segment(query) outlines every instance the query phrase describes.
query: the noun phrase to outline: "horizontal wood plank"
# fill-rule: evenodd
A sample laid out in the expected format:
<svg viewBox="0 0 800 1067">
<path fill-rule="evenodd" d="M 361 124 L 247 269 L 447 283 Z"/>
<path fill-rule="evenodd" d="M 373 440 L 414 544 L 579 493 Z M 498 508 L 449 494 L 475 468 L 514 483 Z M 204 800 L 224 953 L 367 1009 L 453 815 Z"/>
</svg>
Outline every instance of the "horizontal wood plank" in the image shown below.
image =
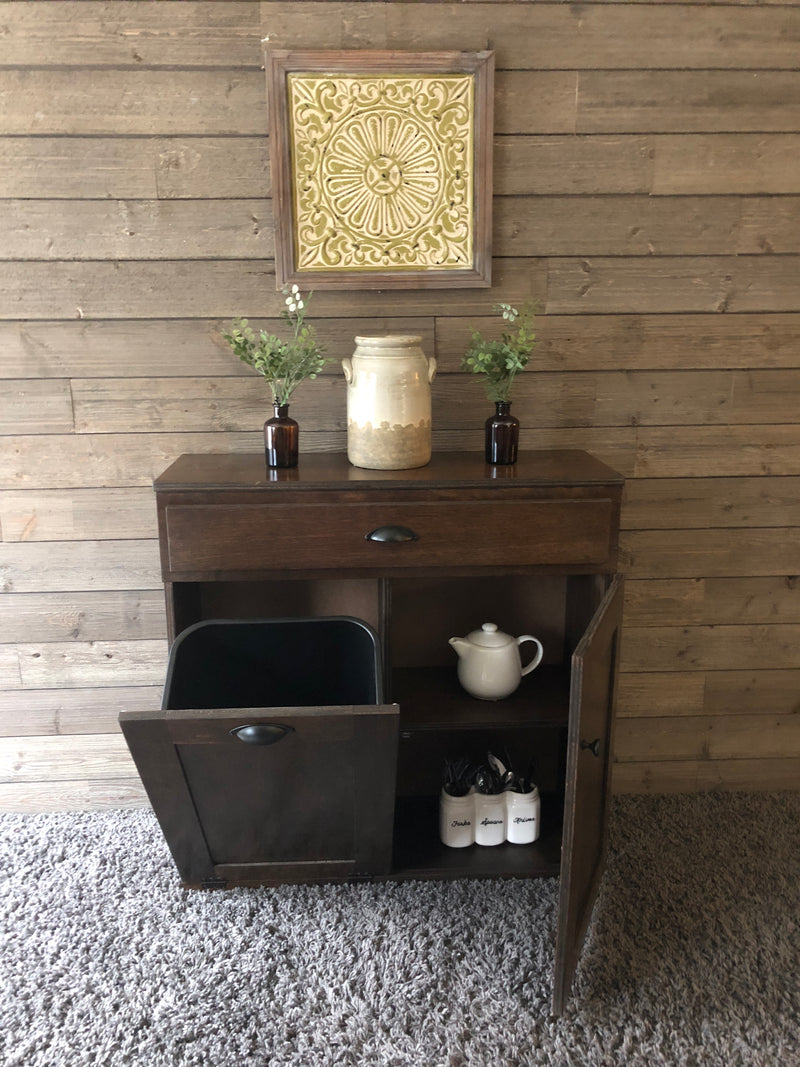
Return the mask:
<svg viewBox="0 0 800 1067">
<path fill-rule="evenodd" d="M 654 197 L 650 196 L 575 196 L 501 197 L 495 202 L 494 244 L 506 255 L 563 256 L 595 256 L 728 255 L 795 252 L 800 245 L 800 197 L 748 197 L 716 196 L 712 199 L 699 196 Z"/>
<path fill-rule="evenodd" d="M 13 640 L 21 643 L 76 640 L 80 641 L 166 639 L 166 617 L 163 591 L 157 588 L 140 591 L 133 590 L 58 593 L 49 590 L 41 593 L 5 594 L 3 609 L 4 621 L 1 630 L 6 636 L 13 635 Z"/>
<path fill-rule="evenodd" d="M 624 717 L 745 714 L 756 715 L 797 715 L 800 711 L 800 673 L 797 669 L 767 670 L 757 668 L 753 670 L 620 673 L 617 714 Z"/>
<path fill-rule="evenodd" d="M 63 642 L 22 644 L 17 647 L 23 688 L 29 689 L 152 686 L 163 684 L 166 672 L 167 644 L 165 640 L 130 641 Z"/>
<path fill-rule="evenodd" d="M 800 625 L 781 624 L 763 625 L 746 625 L 658 627 L 626 627 L 620 668 L 627 672 L 660 672 L 702 670 L 708 671 L 755 670 L 796 670 L 800 668 Z"/>
<path fill-rule="evenodd" d="M 140 778 L 136 777 L 69 781 L 29 781 L 0 784 L 0 811 L 31 814 L 38 813 L 68 811 L 104 811 L 108 810 L 149 808 L 150 804 Z"/>
<path fill-rule="evenodd" d="M 679 5 L 646 8 L 621 4 L 591 3 L 582 5 L 579 14 L 568 5 L 546 3 L 489 5 L 440 3 L 428 4 L 423 18 L 414 3 L 392 3 L 386 7 L 385 20 L 378 20 L 378 13 L 367 4 L 306 2 L 298 12 L 283 3 L 262 3 L 263 28 L 279 47 L 349 48 L 371 46 L 417 51 L 445 48 L 477 50 L 490 47 L 496 51 L 498 67 L 543 69 L 659 67 L 663 68 L 726 67 L 752 67 L 756 55 L 763 66 L 793 68 L 800 41 L 800 21 L 794 9 L 778 8 L 759 19 L 760 12 L 746 7 L 723 11 L 699 8 L 692 16 L 692 33 L 686 33 L 685 17 Z"/>
<path fill-rule="evenodd" d="M 525 412 L 521 410 L 520 447 L 527 449 L 584 449 L 629 478 L 689 478 L 707 476 L 709 455 L 713 455 L 719 477 L 780 476 L 794 474 L 800 467 L 800 440 L 797 426 L 685 427 L 678 436 L 671 427 L 596 427 L 542 428 L 525 421 Z M 103 434 L 18 436 L 13 452 L 0 450 L 0 489 L 76 488 L 146 486 L 182 453 L 264 452 L 261 426 L 251 432 Z M 469 429 L 440 431 L 434 426 L 431 437 L 435 451 L 480 451 L 483 447 L 482 424 Z M 346 432 L 318 432 L 302 426 L 299 452 L 345 451 Z"/>
<path fill-rule="evenodd" d="M 748 758 L 773 759 L 800 758 L 800 715 L 781 716 L 774 715 L 746 715 L 646 718 L 623 718 L 618 721 L 615 733 L 614 762 L 648 762 L 656 760 L 734 760 L 746 751 Z"/>
<path fill-rule="evenodd" d="M 0 494 L 0 529 L 4 542 L 139 539 L 155 539 L 157 535 L 155 500 L 149 487 L 123 489 L 91 489 L 7 491 Z"/>
<path fill-rule="evenodd" d="M 795 252 L 800 242 L 800 197 L 706 197 L 596 196 L 570 196 L 497 198 L 494 213 L 494 245 L 507 256 L 672 255 L 728 255 Z M 0 253 L 1 260 L 149 260 L 274 258 L 272 203 L 266 199 L 142 200 L 33 201 L 0 199 L 0 226 L 6 235 Z"/>
<path fill-rule="evenodd" d="M 0 575 L 6 593 L 27 593 L 99 590 L 137 590 L 158 589 L 161 585 L 158 543 L 154 540 L 133 540 L 113 541 L 86 540 L 71 542 L 60 542 L 56 548 L 51 542 L 8 542 L 0 545 Z M 9 641 L 5 622 L 2 628 L 4 634 L 0 640 Z"/>
<path fill-rule="evenodd" d="M 157 199 L 258 198 L 271 196 L 267 136 L 210 137 L 96 136 L 5 136 L 0 161 L 0 195 L 7 198 L 77 199 Z"/>
<path fill-rule="evenodd" d="M 253 377 L 254 371 L 239 361 L 221 335 L 229 329 L 231 321 L 197 319 L 46 322 L 0 322 L 0 378 L 108 377 L 113 369 L 114 377 L 231 376 Z M 323 374 L 341 374 L 337 359 L 353 353 L 356 336 L 395 332 L 420 334 L 425 352 L 434 355 L 434 316 L 417 317 L 381 316 L 346 318 L 318 318 L 315 303 L 308 321 L 313 321 L 326 355 L 335 361 L 323 369 Z M 766 323 L 761 331 L 777 337 L 770 347 L 783 351 L 783 334 L 788 349 L 793 327 Z M 286 324 L 279 318 L 251 317 L 252 327 L 285 336 Z M 800 315 L 796 327 L 800 336 Z"/>
<path fill-rule="evenodd" d="M 738 133 L 714 132 L 706 134 L 642 134 L 498 135 L 494 140 L 494 191 L 497 196 L 590 194 L 720 195 L 800 194 L 800 133 Z M 0 160 L 0 195 L 6 198 L 77 199 L 259 199 L 272 195 L 267 136 L 108 136 L 7 136 Z"/>
<path fill-rule="evenodd" d="M 0 263 L 0 320 L 157 319 L 216 318 L 280 316 L 284 298 L 276 286 L 273 261 L 251 259 L 227 261 L 20 262 Z M 489 307 L 500 299 L 523 304 L 528 298 L 544 302 L 548 283 L 546 260 L 497 260 L 491 289 L 481 291 L 480 301 Z M 385 292 L 364 290 L 347 294 L 348 311 L 354 317 L 384 317 L 389 310 L 394 317 L 433 315 L 443 305 L 436 290 L 396 290 L 388 303 Z M 340 292 L 318 292 L 314 295 L 314 317 L 339 317 L 343 302 Z M 476 296 L 470 288 L 448 292 L 447 305 L 450 314 L 468 315 L 475 306 Z"/>
<path fill-rule="evenodd" d="M 481 302 L 486 308 L 501 300 L 517 305 L 532 298 L 544 313 L 577 314 L 588 313 L 799 312 L 800 298 L 795 280 L 800 270 L 800 255 L 744 255 L 740 256 L 669 256 L 497 259 L 493 288 L 481 293 Z M 146 262 L 0 262 L 0 319 L 194 318 L 277 315 L 282 294 L 276 292 L 273 262 L 254 260 L 220 261 L 189 260 Z M 426 316 L 442 306 L 436 291 L 397 290 L 391 297 L 395 315 Z M 366 289 L 349 295 L 350 312 L 358 317 L 386 313 L 386 296 Z M 463 316 L 471 314 L 477 300 L 472 290 L 456 290 L 448 297 L 447 312 Z M 342 298 L 337 292 L 317 292 L 315 296 L 315 315 L 336 317 Z"/>
<path fill-rule="evenodd" d="M 674 793 L 716 790 L 796 790 L 800 775 L 800 757 L 780 759 L 753 759 L 644 762 L 615 764 L 612 773 L 612 791 L 617 794 L 632 793 Z"/>
<path fill-rule="evenodd" d="M 261 71 L 239 68 L 231 70 L 91 69 L 53 68 L 0 69 L 0 102 L 15 100 L 14 108 L 4 107 L 0 129 L 5 135 L 81 135 L 178 136 L 265 135 L 268 131 L 265 78 Z M 495 129 L 498 134 L 575 133 L 577 72 L 568 70 L 498 71 L 495 81 Z M 785 79 L 787 93 L 791 85 L 792 74 L 774 73 L 769 77 Z M 604 104 L 602 87 L 593 87 L 592 94 L 599 98 L 598 111 Z M 791 118 L 791 108 L 784 124 L 776 128 L 785 131 Z M 594 127 L 582 128 L 582 132 L 594 132 Z M 536 108 L 528 105 L 535 98 Z"/>
<path fill-rule="evenodd" d="M 118 717 L 121 710 L 147 711 L 161 708 L 162 686 L 125 687 L 59 690 L 55 689 L 6 691 L 0 694 L 0 736 L 27 736 L 52 734 L 115 733 L 119 730 Z"/>
<path fill-rule="evenodd" d="M 576 373 L 549 374 L 525 373 L 515 384 L 514 403 L 535 426 L 698 425 L 794 424 L 800 404 L 800 369 L 783 371 Z M 75 379 L 71 384 L 77 433 L 157 431 L 238 431 L 260 425 L 269 413 L 268 393 L 261 379 L 255 375 L 231 378 Z M 487 405 L 483 387 L 466 375 L 439 376 L 433 387 L 433 422 L 439 430 L 461 429 L 479 425 L 485 417 Z M 319 431 L 346 430 L 346 383 L 336 367 L 336 374 L 303 387 L 292 406 L 292 416 Z"/>
<path fill-rule="evenodd" d="M 789 528 L 740 528 L 702 530 L 698 529 L 642 530 L 624 532 L 619 542 L 624 571 L 632 578 L 715 578 L 761 576 L 791 576 L 800 574 L 800 543 Z"/>
<path fill-rule="evenodd" d="M 552 259 L 548 261 L 546 311 L 550 313 L 709 312 L 800 311 L 800 294 L 795 280 L 800 272 L 800 255 L 744 255 L 736 257 L 688 256 L 597 257 Z"/>
<path fill-rule="evenodd" d="M 625 530 L 689 528 L 704 529 L 712 527 L 800 527 L 800 477 L 763 477 L 747 478 L 637 479 L 628 481 L 625 486 L 621 522 Z"/>
<path fill-rule="evenodd" d="M 0 132 L 10 135 L 180 135 L 264 135 L 267 131 L 266 89 L 263 72 L 256 70 L 184 70 L 55 68 L 47 69 L 29 67 L 21 69 L 0 69 Z"/>
<path fill-rule="evenodd" d="M 796 576 L 717 579 L 711 578 L 647 580 L 627 580 L 625 595 L 625 623 L 632 626 L 729 625 L 739 623 L 800 623 L 800 579 Z"/>
<path fill-rule="evenodd" d="M 535 326 L 537 341 L 530 370 L 553 371 L 750 369 L 796 368 L 800 363 L 800 314 L 751 314 L 732 315 L 699 314 L 679 315 L 537 315 Z M 252 375 L 253 371 L 235 358 L 222 336 L 230 321 L 204 319 L 0 322 L 0 378 L 107 378 L 112 368 L 116 378 Z M 499 337 L 502 329 L 489 304 L 482 304 L 467 316 L 340 318 L 320 317 L 313 303 L 311 318 L 330 358 L 351 354 L 357 334 L 408 332 L 421 334 L 424 352 L 436 356 L 441 374 L 457 371 L 474 327 L 488 339 Z M 253 327 L 274 332 L 283 331 L 281 320 L 252 317 Z M 337 361 L 324 369 L 324 374 L 341 374 Z"/>
<path fill-rule="evenodd" d="M 130 777 L 136 772 L 124 738 L 118 732 L 113 734 L 0 738 L 0 783 L 27 781 L 45 781 L 96 780 Z"/>
<path fill-rule="evenodd" d="M 653 69 L 646 71 L 627 70 L 611 72 L 601 70 L 583 71 L 578 73 L 576 132 L 662 133 L 759 132 L 797 132 L 800 128 L 800 71 L 749 70 L 733 71 L 714 69 L 699 71 L 674 71 Z M 520 72 L 515 79 L 517 85 L 527 80 L 527 72 Z"/>
<path fill-rule="evenodd" d="M 797 164 L 800 153 L 800 136 L 797 132 L 771 134 L 762 132 L 741 134 L 720 132 L 707 134 L 658 135 L 653 138 L 653 171 L 651 193 L 658 195 L 693 194 L 718 195 L 727 194 L 800 193 L 800 169 Z"/>
<path fill-rule="evenodd" d="M 432 49 L 496 49 L 499 64 L 514 67 L 556 68 L 705 67 L 751 67 L 756 56 L 764 66 L 791 68 L 800 40 L 797 12 L 791 7 L 735 6 L 729 11 L 710 6 L 692 13 L 692 33 L 687 35 L 680 3 L 653 10 L 633 4 L 593 3 L 582 5 L 580 17 L 564 4 L 429 4 L 423 19 L 415 3 L 394 3 L 385 11 L 363 3 L 306 2 L 298 12 L 285 3 L 232 3 L 213 5 L 187 3 L 176 9 L 139 2 L 125 4 L 125 19 L 108 19 L 106 4 L 62 0 L 57 4 L 34 3 L 6 2 L 4 16 L 7 28 L 0 54 L 0 65 L 33 65 L 174 67 L 259 66 L 262 33 L 280 47 Z"/>
<path fill-rule="evenodd" d="M 121 260 L 273 258 L 272 204 L 266 200 L 218 199 L 208 200 L 80 200 L 68 202 L 60 200 L 0 200 L 0 227 L 4 234 L 0 260 Z"/>
<path fill-rule="evenodd" d="M 223 4 L 185 3 L 178 7 L 132 0 L 121 9 L 100 0 L 61 0 L 55 4 L 33 0 L 12 0 L 3 4 L 4 32 L 0 41 L 0 66 L 39 66 L 43 64 L 58 66 L 101 67 L 109 66 L 174 67 L 259 66 L 261 61 L 259 4 L 230 0 Z"/>
<path fill-rule="evenodd" d="M 535 321 L 536 342 L 531 367 L 545 371 L 622 370 L 693 370 L 698 369 L 796 367 L 800 364 L 800 314 L 758 314 L 733 315 L 705 314 L 582 314 L 576 315 L 538 314 Z M 466 318 L 439 315 L 436 319 L 436 356 L 443 371 L 457 370 L 473 328 L 480 330 L 487 339 L 499 338 L 503 328 L 496 317 L 486 317 L 484 310 L 478 308 Z M 38 324 L 27 324 L 25 328 L 34 337 Z"/>
<path fill-rule="evenodd" d="M 54 379 L 35 379 L 28 381 L 6 381 L 0 395 L 0 435 L 35 433 L 70 433 L 74 427 L 69 381 Z"/>
</svg>

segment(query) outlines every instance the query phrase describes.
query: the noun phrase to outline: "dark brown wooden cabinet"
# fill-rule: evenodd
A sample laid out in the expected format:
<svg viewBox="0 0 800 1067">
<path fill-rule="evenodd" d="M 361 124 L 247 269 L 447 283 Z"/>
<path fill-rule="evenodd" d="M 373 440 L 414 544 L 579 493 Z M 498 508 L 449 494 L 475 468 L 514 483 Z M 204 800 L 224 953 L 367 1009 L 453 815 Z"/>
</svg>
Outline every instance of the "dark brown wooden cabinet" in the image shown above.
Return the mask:
<svg viewBox="0 0 800 1067">
<path fill-rule="evenodd" d="M 513 467 L 491 467 L 476 453 L 435 454 L 428 466 L 401 472 L 357 469 L 339 454 L 303 455 L 296 470 L 267 471 L 261 455 L 186 455 L 155 481 L 170 640 L 201 621 L 349 617 L 365 621 L 380 638 L 385 702 L 343 706 L 165 709 L 151 713 L 121 713 L 121 726 L 186 886 L 211 886 L 309 880 L 561 876 L 553 1009 L 563 1010 L 603 868 L 622 590 L 616 570 L 622 476 L 584 452 L 523 452 Z M 455 754 L 484 759 L 489 748 L 505 753 L 521 771 L 532 759 L 542 798 L 542 835 L 535 844 L 449 849 L 439 842 L 437 808 L 444 759 Z M 506 701 L 478 701 L 461 690 L 449 637 L 464 635 L 488 620 L 510 634 L 534 633 L 546 648 L 543 662 Z M 242 745 L 231 731 L 245 724 L 281 723 L 290 739 L 265 746 Z"/>
</svg>

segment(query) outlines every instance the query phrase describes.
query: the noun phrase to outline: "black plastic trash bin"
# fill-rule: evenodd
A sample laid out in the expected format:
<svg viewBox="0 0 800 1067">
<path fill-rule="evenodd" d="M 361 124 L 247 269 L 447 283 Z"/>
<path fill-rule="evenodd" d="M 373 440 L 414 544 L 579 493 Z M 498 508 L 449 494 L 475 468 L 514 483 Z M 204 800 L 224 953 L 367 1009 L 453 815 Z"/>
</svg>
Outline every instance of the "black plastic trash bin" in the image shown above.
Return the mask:
<svg viewBox="0 0 800 1067">
<path fill-rule="evenodd" d="M 325 617 L 257 620 L 207 620 L 185 629 L 172 646 L 162 705 L 164 709 L 203 709 L 322 706 L 383 703 L 383 692 L 377 634 L 363 621 L 348 617 Z"/>
<path fill-rule="evenodd" d="M 181 632 L 172 647 L 161 711 L 120 713 L 120 723 L 185 885 L 213 886 L 330 880 L 385 873 L 390 868 L 399 718 L 398 706 L 383 704 L 378 638 L 366 622 L 348 617 L 255 620 L 206 620 Z"/>
</svg>

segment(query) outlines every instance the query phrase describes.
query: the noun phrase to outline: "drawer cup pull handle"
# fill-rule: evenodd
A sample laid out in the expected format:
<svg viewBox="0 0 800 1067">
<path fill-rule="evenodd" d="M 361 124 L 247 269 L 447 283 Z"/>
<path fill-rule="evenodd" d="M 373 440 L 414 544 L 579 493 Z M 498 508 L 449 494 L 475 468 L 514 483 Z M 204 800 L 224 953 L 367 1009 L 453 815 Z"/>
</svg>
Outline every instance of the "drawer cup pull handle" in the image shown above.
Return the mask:
<svg viewBox="0 0 800 1067">
<path fill-rule="evenodd" d="M 398 543 L 411 542 L 419 540 L 418 535 L 412 530 L 407 527 L 400 525 L 390 525 L 379 527 L 365 535 L 365 539 L 370 541 L 384 543 Z"/>
<path fill-rule="evenodd" d="M 581 740 L 580 747 L 583 750 L 589 750 L 595 757 L 599 757 L 600 753 L 600 739 L 598 738 L 590 742 L 585 740 Z"/>
<path fill-rule="evenodd" d="M 245 743 L 253 745 L 271 745 L 281 741 L 285 736 L 294 731 L 292 727 L 280 724 L 266 723 L 243 725 L 231 730 L 230 733 L 239 740 Z"/>
</svg>

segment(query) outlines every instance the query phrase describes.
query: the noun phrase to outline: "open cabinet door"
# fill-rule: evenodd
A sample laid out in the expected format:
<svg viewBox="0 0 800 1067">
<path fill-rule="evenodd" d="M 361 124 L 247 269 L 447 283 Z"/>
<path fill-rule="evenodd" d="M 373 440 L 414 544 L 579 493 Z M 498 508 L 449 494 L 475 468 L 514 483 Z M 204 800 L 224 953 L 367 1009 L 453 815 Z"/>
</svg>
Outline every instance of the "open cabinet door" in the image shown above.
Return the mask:
<svg viewBox="0 0 800 1067">
<path fill-rule="evenodd" d="M 552 1009 L 554 1015 L 561 1015 L 568 996 L 597 893 L 605 859 L 613 734 L 614 700 L 619 652 L 619 639 L 623 602 L 623 579 L 615 577 L 572 657 L 569 735 L 568 739 L 558 925 L 556 944 Z"/>
</svg>

